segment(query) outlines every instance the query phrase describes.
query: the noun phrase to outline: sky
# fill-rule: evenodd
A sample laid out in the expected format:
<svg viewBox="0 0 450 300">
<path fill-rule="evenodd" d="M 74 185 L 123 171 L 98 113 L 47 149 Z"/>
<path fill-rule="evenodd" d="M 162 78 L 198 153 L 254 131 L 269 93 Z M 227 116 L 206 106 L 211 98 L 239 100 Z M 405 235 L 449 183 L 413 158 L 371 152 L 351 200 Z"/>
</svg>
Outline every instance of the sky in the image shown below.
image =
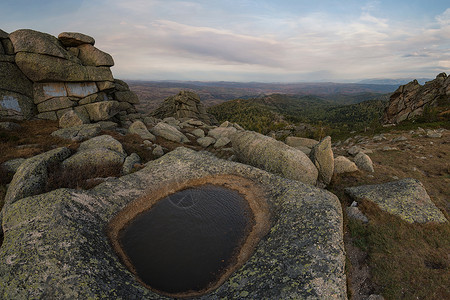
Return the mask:
<svg viewBox="0 0 450 300">
<path fill-rule="evenodd" d="M 83 1 L 61 0 L 0 0 L 0 29 L 9 32 L 25 28 L 46 32 L 56 36 L 63 31 L 80 32 L 95 37 L 95 46 L 113 56 L 116 65 L 112 68 L 115 78 L 149 80 L 189 80 L 212 81 L 309 82 L 320 81 L 349 82 L 372 78 L 433 78 L 441 72 L 450 72 L 450 2 L 431 0 L 422 1 L 414 0 L 322 0 L 318 1 L 288 0 L 229 0 L 225 1 L 207 0 L 95 0 Z"/>
</svg>

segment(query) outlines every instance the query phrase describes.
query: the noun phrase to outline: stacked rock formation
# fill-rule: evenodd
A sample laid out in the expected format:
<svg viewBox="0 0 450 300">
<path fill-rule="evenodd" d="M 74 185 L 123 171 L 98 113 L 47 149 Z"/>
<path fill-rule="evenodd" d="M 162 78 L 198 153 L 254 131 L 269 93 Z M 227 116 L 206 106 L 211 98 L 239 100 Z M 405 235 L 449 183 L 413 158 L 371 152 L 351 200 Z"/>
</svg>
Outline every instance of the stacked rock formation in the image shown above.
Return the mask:
<svg viewBox="0 0 450 300">
<path fill-rule="evenodd" d="M 169 97 L 153 112 L 153 116 L 157 118 L 163 119 L 169 117 L 173 117 L 177 119 L 197 119 L 202 121 L 209 125 L 218 123 L 215 117 L 207 113 L 204 105 L 200 102 L 200 98 L 196 93 L 188 91 L 180 91 L 177 95 Z"/>
<path fill-rule="evenodd" d="M 113 58 L 108 54 L 94 47 L 95 41 L 92 37 L 80 33 L 64 32 L 56 38 L 48 34 L 28 29 L 21 29 L 10 34 L 0 31 L 1 46 L 0 51 L 0 110 L 0 116 L 21 119 L 28 119 L 34 117 L 41 119 L 59 120 L 65 113 L 75 113 L 81 123 L 87 123 L 108 120 L 118 114 L 122 115 L 137 113 L 133 105 L 139 102 L 137 97 L 124 82 L 113 78 L 110 67 L 114 65 Z"/>
<path fill-rule="evenodd" d="M 383 118 L 383 123 L 389 123 L 396 124 L 404 120 L 411 119 L 414 117 L 422 115 L 426 107 L 434 107 L 444 102 L 448 103 L 450 100 L 450 78 L 445 73 L 441 73 L 433 80 L 426 83 L 422 86 L 415 80 L 405 85 L 401 86 L 391 95 L 389 103 L 385 110 Z"/>
</svg>

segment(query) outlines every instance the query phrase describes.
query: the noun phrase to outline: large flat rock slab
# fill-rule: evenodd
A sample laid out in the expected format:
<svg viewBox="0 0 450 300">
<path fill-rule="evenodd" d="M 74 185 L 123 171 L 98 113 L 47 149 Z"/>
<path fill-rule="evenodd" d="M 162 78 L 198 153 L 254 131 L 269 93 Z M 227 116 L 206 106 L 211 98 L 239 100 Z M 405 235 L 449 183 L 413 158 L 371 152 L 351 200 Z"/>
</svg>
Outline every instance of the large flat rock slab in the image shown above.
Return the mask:
<svg viewBox="0 0 450 300">
<path fill-rule="evenodd" d="M 228 175 L 242 177 L 264 190 L 271 215 L 269 232 L 260 241 L 250 259 L 236 271 L 217 289 L 197 299 L 346 299 L 345 259 L 344 254 L 342 214 L 341 207 L 337 197 L 328 192 L 300 182 L 283 178 L 244 164 L 222 160 L 210 155 L 180 147 L 157 160 L 149 162 L 144 169 L 121 178 L 109 180 L 89 191 L 61 189 L 48 193 L 21 199 L 7 206 L 3 212 L 4 241 L 0 251 L 0 299 L 48 298 L 67 299 L 106 298 L 111 299 L 168 299 L 143 287 L 121 262 L 109 243 L 105 231 L 109 222 L 121 211 L 129 205 L 162 189 L 177 191 L 177 186 L 191 180 L 199 180 L 213 176 Z"/>
<path fill-rule="evenodd" d="M 447 221 L 444 215 L 435 205 L 431 200 L 423 185 L 419 180 L 408 178 L 392 182 L 382 184 L 368 185 L 346 188 L 345 192 L 356 201 L 367 200 L 374 202 L 383 210 L 398 216 L 404 220 L 411 223 L 443 222 Z"/>
</svg>

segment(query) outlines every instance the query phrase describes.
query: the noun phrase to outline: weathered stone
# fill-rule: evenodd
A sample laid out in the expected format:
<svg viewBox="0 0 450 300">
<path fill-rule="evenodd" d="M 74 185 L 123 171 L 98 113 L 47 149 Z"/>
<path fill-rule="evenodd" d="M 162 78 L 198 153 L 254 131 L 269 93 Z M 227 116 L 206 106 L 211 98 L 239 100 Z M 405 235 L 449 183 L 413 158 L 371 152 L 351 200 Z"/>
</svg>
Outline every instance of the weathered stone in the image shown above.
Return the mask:
<svg viewBox="0 0 450 300">
<path fill-rule="evenodd" d="M 352 156 L 354 156 L 358 154 L 359 152 L 363 152 L 363 149 L 357 146 L 353 146 L 348 149 L 347 148 L 347 153 Z"/>
<path fill-rule="evenodd" d="M 8 55 L 0 54 L 0 62 L 15 63 L 15 56 L 13 55 Z"/>
<path fill-rule="evenodd" d="M 102 93 L 96 93 L 85 97 L 82 99 L 78 101 L 78 105 L 83 105 L 98 102 L 104 101 L 108 101 L 108 98 L 106 94 Z"/>
<path fill-rule="evenodd" d="M 115 84 L 113 82 L 109 81 L 98 81 L 100 82 L 96 82 L 97 86 L 99 91 L 110 90 L 114 89 L 115 88 Z"/>
<path fill-rule="evenodd" d="M 448 222 L 444 215 L 435 205 L 430 198 L 421 182 L 415 179 L 408 178 L 392 182 L 373 185 L 368 185 L 346 188 L 345 192 L 356 201 L 367 200 L 374 202 L 383 210 L 398 216 L 409 223 Z"/>
<path fill-rule="evenodd" d="M 208 115 L 203 105 L 200 101 L 199 96 L 193 92 L 187 91 L 180 91 L 177 95 L 166 98 L 162 104 L 151 114 L 158 118 L 163 119 L 167 117 L 173 117 L 177 119 L 182 119 L 187 118 L 200 120 L 209 125 L 217 123 L 217 121 L 212 115 Z"/>
<path fill-rule="evenodd" d="M 37 114 L 36 116 L 38 119 L 49 120 L 58 120 L 58 119 L 57 115 L 55 111 L 48 111 L 50 112 L 45 112 Z"/>
<path fill-rule="evenodd" d="M 68 60 L 56 57 L 33 53 L 21 52 L 16 55 L 16 63 L 23 73 L 30 79 L 35 82 L 69 82 L 92 81 L 112 81 L 113 79 L 111 71 L 108 67 L 100 67 L 84 66 Z"/>
<path fill-rule="evenodd" d="M 254 253 L 243 266 L 230 275 L 221 286 L 200 299 L 240 299 L 244 297 L 251 299 L 346 299 L 345 259 L 344 255 L 342 213 L 339 201 L 333 194 L 295 181 L 288 180 L 249 166 L 223 160 L 183 148 L 179 148 L 150 163 L 144 169 L 116 180 L 107 181 L 88 192 L 80 190 L 59 189 L 49 193 L 23 199 L 9 206 L 3 217 L 4 239 L 0 254 L 0 283 L 0 294 L 6 299 L 38 299 L 46 297 L 80 299 L 103 297 L 110 299 L 168 299 L 142 286 L 120 261 L 119 257 L 113 252 L 105 232 L 106 224 L 127 205 L 164 187 L 177 188 L 173 183 L 229 174 L 254 182 L 256 187 L 263 190 L 272 214 L 270 231 L 256 246 Z"/>
<path fill-rule="evenodd" d="M 310 149 L 320 142 L 312 139 L 299 137 L 294 137 L 290 136 L 286 138 L 286 144 L 292 147 L 296 147 L 301 146 L 310 148 Z"/>
<path fill-rule="evenodd" d="M 28 97 L 18 93 L 0 90 L 0 117 L 5 118 L 9 118 L 21 120 L 25 119 L 29 119 L 34 116 L 37 112 L 32 99 Z"/>
<path fill-rule="evenodd" d="M 115 89 L 118 91 L 129 91 L 130 89 L 127 83 L 119 79 L 114 79 Z"/>
<path fill-rule="evenodd" d="M 1 40 L 1 41 L 2 44 L 6 55 L 13 55 L 15 54 L 14 47 L 10 39 L 8 39 L 10 38 Z"/>
<path fill-rule="evenodd" d="M 127 109 L 128 109 L 132 107 L 133 107 L 133 105 L 127 102 L 119 102 L 119 106 L 118 107 L 120 111 L 125 111 L 126 113 Z"/>
<path fill-rule="evenodd" d="M 34 97 L 34 104 L 38 104 L 49 99 L 56 97 L 66 97 L 68 96 L 65 83 L 60 82 L 57 82 L 53 83 L 34 83 L 33 87 L 34 93 L 33 91 Z"/>
<path fill-rule="evenodd" d="M 439 101 L 450 101 L 447 92 L 450 88 L 450 82 L 447 75 L 445 73 L 441 73 L 434 80 L 426 82 L 423 86 L 421 85 L 415 80 L 405 85 L 400 86 L 391 96 L 388 104 L 386 107 L 383 118 L 383 123 L 391 123 L 395 124 L 414 117 L 422 115 L 426 108 L 431 108 L 437 106 Z"/>
<path fill-rule="evenodd" d="M 65 84 L 67 90 L 68 96 L 78 97 L 79 98 L 83 98 L 96 93 L 99 91 L 95 82 L 69 82 Z"/>
<path fill-rule="evenodd" d="M 286 178 L 300 181 L 308 184 L 315 185 L 318 177 L 318 170 L 307 156 L 301 151 L 287 145 L 272 138 L 250 131 L 243 131 L 235 134 L 231 137 L 233 148 L 239 161 L 280 175 Z"/>
<path fill-rule="evenodd" d="M 213 129 L 208 132 L 208 136 L 210 136 L 216 139 L 216 140 L 222 138 L 220 137 L 225 137 L 232 138 L 230 137 L 238 131 L 233 127 L 218 127 Z"/>
<path fill-rule="evenodd" d="M 95 123 L 100 125 L 102 130 L 113 130 L 117 129 L 118 125 L 117 123 L 110 121 L 102 121 Z"/>
<path fill-rule="evenodd" d="M 98 102 L 89 104 L 82 106 L 85 108 L 89 115 L 90 120 L 94 122 L 98 121 L 107 120 L 109 119 L 115 115 L 119 112 L 119 103 L 116 101 L 101 101 L 103 102 Z"/>
<path fill-rule="evenodd" d="M 198 128 L 198 129 L 193 130 L 191 133 L 195 136 L 199 138 L 201 138 L 205 136 L 205 134 L 203 130 Z"/>
<path fill-rule="evenodd" d="M 214 145 L 214 148 L 221 148 L 229 144 L 232 141 L 227 137 L 222 137 L 218 139 Z"/>
<path fill-rule="evenodd" d="M 312 148 L 309 156 L 311 160 L 314 164 L 318 170 L 318 179 L 322 184 L 328 185 L 331 181 L 333 175 L 334 169 L 334 158 L 332 149 L 331 144 L 331 137 L 327 136 Z"/>
<path fill-rule="evenodd" d="M 8 188 L 5 198 L 5 204 L 9 205 L 23 198 L 39 194 L 43 191 L 48 177 L 47 168 L 49 164 L 60 162 L 70 155 L 70 150 L 64 147 L 61 147 L 30 158 L 22 163 L 15 174 L 11 183 Z"/>
<path fill-rule="evenodd" d="M 9 38 L 9 34 L 6 32 L 0 29 L 0 39 L 5 39 Z"/>
<path fill-rule="evenodd" d="M 133 170 L 134 169 L 136 164 L 140 164 L 141 162 L 141 160 L 138 154 L 134 153 L 133 153 L 127 157 L 126 158 L 123 165 L 122 169 L 122 173 L 125 175 L 130 174 Z"/>
<path fill-rule="evenodd" d="M 360 152 L 355 156 L 354 161 L 357 167 L 362 170 L 370 172 L 374 172 L 373 164 L 372 161 L 369 156 L 362 152 Z"/>
<path fill-rule="evenodd" d="M 16 173 L 21 164 L 27 159 L 21 158 L 17 158 L 15 159 L 9 160 L 3 163 L 2 163 L 0 167 L 4 170 L 9 173 Z"/>
<path fill-rule="evenodd" d="M 22 127 L 18 124 L 14 122 L 11 122 L 8 121 L 4 122 L 0 122 L 0 129 L 9 130 L 16 130 L 21 128 Z"/>
<path fill-rule="evenodd" d="M 311 148 L 305 147 L 307 146 L 294 146 L 296 147 L 292 147 L 301 151 L 307 155 L 309 156 L 311 152 Z"/>
<path fill-rule="evenodd" d="M 75 47 L 84 44 L 88 44 L 92 45 L 96 44 L 94 38 L 84 34 L 75 32 L 63 32 L 58 35 L 58 38 L 64 46 L 69 47 Z"/>
<path fill-rule="evenodd" d="M 137 104 L 139 103 L 139 99 L 137 95 L 134 92 L 130 91 L 119 91 L 114 93 L 115 99 L 121 102 L 127 102 L 133 104 Z"/>
<path fill-rule="evenodd" d="M 20 70 L 15 64 L 7 62 L 0 62 L 0 90 L 4 90 L 21 94 L 31 98 L 33 97 L 33 84 Z"/>
<path fill-rule="evenodd" d="M 75 57 L 78 57 L 80 50 L 76 47 L 68 47 L 67 50 L 69 53 Z"/>
<path fill-rule="evenodd" d="M 48 34 L 28 29 L 21 29 L 11 33 L 9 37 L 13 44 L 16 53 L 23 52 L 38 54 L 44 54 L 48 56 L 52 56 L 67 59 L 70 57 L 67 51 L 60 45 L 58 41 L 55 37 Z"/>
<path fill-rule="evenodd" d="M 107 53 L 104 52 L 89 44 L 84 44 L 77 47 L 80 51 L 78 57 L 84 65 L 89 66 L 97 66 L 95 67 L 103 66 L 110 67 L 114 65 L 114 61 L 112 57 Z"/>
<path fill-rule="evenodd" d="M 83 125 L 82 125 L 71 127 L 60 129 L 56 131 L 55 131 L 50 135 L 57 137 L 65 139 L 67 139 L 75 141 L 80 141 L 91 138 L 98 135 L 101 131 L 101 126 L 98 124 L 85 124 Z"/>
<path fill-rule="evenodd" d="M 156 138 L 153 134 L 149 132 L 146 126 L 143 122 L 138 120 L 138 121 L 133 122 L 128 129 L 128 132 L 131 134 L 135 134 L 139 135 L 142 139 L 147 140 L 154 141 L 157 139 Z"/>
<path fill-rule="evenodd" d="M 434 130 L 427 130 L 426 132 L 426 136 L 430 138 L 441 138 L 442 136 L 442 134 L 438 132 L 437 132 Z"/>
<path fill-rule="evenodd" d="M 123 163 L 126 157 L 126 154 L 123 148 L 122 144 L 109 135 L 101 135 L 82 142 L 77 150 L 77 153 L 62 162 L 64 167 L 75 167 L 80 168 L 86 165 L 91 166 L 115 165 Z"/>
<path fill-rule="evenodd" d="M 69 110 L 69 111 L 64 114 L 63 114 L 61 118 L 59 118 L 59 127 L 62 128 L 77 126 L 90 123 L 88 118 L 87 118 L 83 115 L 79 114 L 72 110 Z"/>
<path fill-rule="evenodd" d="M 76 102 L 71 100 L 71 98 L 67 97 L 55 97 L 57 98 L 52 98 L 46 101 L 42 102 L 37 105 L 37 108 L 40 113 L 50 111 L 55 111 L 61 109 L 72 107 L 76 104 Z"/>
<path fill-rule="evenodd" d="M 162 147 L 163 146 L 157 145 L 155 145 L 157 146 L 153 149 L 152 154 L 157 157 L 160 157 L 164 155 L 164 151 Z"/>
<path fill-rule="evenodd" d="M 352 219 L 358 220 L 364 223 L 368 223 L 368 218 L 360 211 L 358 207 L 348 207 L 346 208 L 347 216 Z"/>
<path fill-rule="evenodd" d="M 189 142 L 189 139 L 182 133 L 174 127 L 168 124 L 161 122 L 160 121 L 157 125 L 150 130 L 154 135 L 163 137 L 164 138 L 168 140 L 176 142 L 183 143 Z"/>
<path fill-rule="evenodd" d="M 216 142 L 217 141 L 213 138 L 211 137 L 202 137 L 197 139 L 197 143 L 204 148 L 205 148 Z"/>
<path fill-rule="evenodd" d="M 337 174 L 347 173 L 354 172 L 358 170 L 358 168 L 355 163 L 351 161 L 347 158 L 343 156 L 339 156 L 334 159 L 334 173 Z"/>
</svg>

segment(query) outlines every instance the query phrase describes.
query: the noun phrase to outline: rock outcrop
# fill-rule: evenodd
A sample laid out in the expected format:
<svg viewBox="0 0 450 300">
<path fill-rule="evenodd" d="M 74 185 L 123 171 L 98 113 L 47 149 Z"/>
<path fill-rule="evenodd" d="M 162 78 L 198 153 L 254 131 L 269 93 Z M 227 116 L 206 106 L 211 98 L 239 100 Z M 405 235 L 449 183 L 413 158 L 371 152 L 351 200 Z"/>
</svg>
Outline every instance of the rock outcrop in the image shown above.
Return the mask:
<svg viewBox="0 0 450 300">
<path fill-rule="evenodd" d="M 63 32 L 57 38 L 45 33 L 27 29 L 20 29 L 8 35 L 4 31 L 0 36 L 0 44 L 5 45 L 0 52 L 0 117 L 20 119 L 29 119 L 33 117 L 41 119 L 60 120 L 65 113 L 74 111 L 79 120 L 70 119 L 77 125 L 89 122 L 95 122 L 109 120 L 120 113 L 122 118 L 126 115 L 136 113 L 135 105 L 139 100 L 123 81 L 114 79 L 110 69 L 114 64 L 113 58 L 108 54 L 94 47 L 95 41 L 92 37 L 79 33 Z M 62 126 L 72 125 L 66 118 Z"/>
<path fill-rule="evenodd" d="M 200 101 L 199 96 L 193 92 L 187 91 L 180 91 L 177 95 L 169 97 L 151 114 L 155 117 L 162 119 L 169 117 L 173 117 L 177 119 L 197 119 L 209 125 L 218 123 L 215 117 L 207 113 L 205 107 Z"/>
<path fill-rule="evenodd" d="M 431 200 L 422 183 L 416 179 L 408 178 L 392 182 L 373 185 L 368 185 L 346 188 L 345 192 L 356 201 L 367 200 L 374 202 L 383 210 L 398 216 L 404 220 L 411 223 L 444 222 L 448 222 L 444 215 L 435 205 Z"/>
<path fill-rule="evenodd" d="M 341 206 L 337 197 L 329 192 L 300 182 L 282 178 L 253 167 L 216 158 L 210 155 L 180 147 L 157 160 L 149 162 L 144 169 L 115 180 L 109 180 L 89 191 L 60 189 L 44 194 L 19 199 L 3 208 L 3 221 L 4 240 L 0 252 L 0 299 L 54 298 L 69 299 L 105 298 L 112 299 L 169 299 L 142 286 L 114 252 L 105 233 L 106 226 L 115 215 L 137 199 L 151 195 L 161 189 L 177 190 L 178 185 L 193 180 L 203 180 L 224 174 L 243 178 L 263 190 L 271 215 L 271 227 L 265 238 L 261 239 L 252 256 L 217 289 L 197 299 L 263 299 L 346 299 L 345 261 L 343 239 L 343 224 Z"/>
<path fill-rule="evenodd" d="M 417 116 L 422 115 L 426 107 L 433 107 L 445 102 L 446 103 L 450 103 L 450 78 L 445 73 L 441 73 L 434 80 L 427 82 L 422 86 L 415 80 L 405 85 L 400 86 L 391 96 L 389 103 L 385 110 L 383 118 L 383 123 L 389 123 L 396 124 L 404 120 L 410 119 Z"/>
</svg>

